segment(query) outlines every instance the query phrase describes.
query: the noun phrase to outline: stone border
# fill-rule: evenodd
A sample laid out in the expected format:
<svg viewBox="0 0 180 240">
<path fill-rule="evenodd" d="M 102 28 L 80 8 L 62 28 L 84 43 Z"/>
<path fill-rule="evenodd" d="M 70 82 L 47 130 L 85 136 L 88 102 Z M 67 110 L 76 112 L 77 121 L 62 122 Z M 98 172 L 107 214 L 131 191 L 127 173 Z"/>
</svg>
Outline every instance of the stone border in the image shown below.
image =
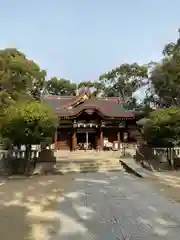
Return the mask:
<svg viewBox="0 0 180 240">
<path fill-rule="evenodd" d="M 140 178 L 144 178 L 146 176 L 144 176 L 140 173 L 136 171 L 138 170 L 134 170 L 136 169 L 131 166 L 129 165 L 131 164 L 127 164 L 124 160 L 121 160 L 119 161 L 125 170 L 130 173 Z"/>
</svg>

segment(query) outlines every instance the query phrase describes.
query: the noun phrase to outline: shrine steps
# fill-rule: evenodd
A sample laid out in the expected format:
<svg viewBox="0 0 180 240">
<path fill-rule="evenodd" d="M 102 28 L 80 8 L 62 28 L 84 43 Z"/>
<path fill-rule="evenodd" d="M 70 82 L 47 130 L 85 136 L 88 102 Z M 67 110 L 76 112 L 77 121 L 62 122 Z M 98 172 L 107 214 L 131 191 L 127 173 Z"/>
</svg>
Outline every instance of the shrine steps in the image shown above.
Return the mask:
<svg viewBox="0 0 180 240">
<path fill-rule="evenodd" d="M 85 151 L 71 152 L 59 151 L 55 153 L 56 159 L 56 171 L 59 172 L 63 173 L 76 172 L 101 172 L 118 171 L 122 170 L 122 166 L 119 162 L 120 157 L 119 152 L 112 152 L 114 151 L 108 152 L 101 152 L 91 151 L 83 152 Z"/>
</svg>

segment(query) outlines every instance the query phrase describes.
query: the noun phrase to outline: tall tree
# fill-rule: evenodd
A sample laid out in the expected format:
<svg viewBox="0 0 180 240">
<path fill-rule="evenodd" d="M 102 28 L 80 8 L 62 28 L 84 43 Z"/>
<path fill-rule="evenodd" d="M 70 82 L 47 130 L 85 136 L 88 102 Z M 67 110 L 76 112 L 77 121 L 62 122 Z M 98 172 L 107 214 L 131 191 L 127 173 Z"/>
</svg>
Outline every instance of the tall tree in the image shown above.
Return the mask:
<svg viewBox="0 0 180 240">
<path fill-rule="evenodd" d="M 41 70 L 39 66 L 35 62 L 28 60 L 24 54 L 20 52 L 16 49 L 4 49 L 0 51 L 0 106 L 1 110 L 9 104 L 20 99 L 28 98 L 32 98 L 39 99 L 43 88 L 46 74 L 45 70 Z"/>
<path fill-rule="evenodd" d="M 150 72 L 149 80 L 148 97 L 157 107 L 161 107 L 180 106 L 180 40 L 178 40 L 177 43 L 170 43 L 166 45 L 165 46 L 163 51 L 164 57 L 161 61 L 153 65 Z"/>
<path fill-rule="evenodd" d="M 176 47 L 176 44 L 173 42 L 166 44 L 163 50 L 163 55 L 166 56 L 172 56 L 175 51 Z"/>
<path fill-rule="evenodd" d="M 74 95 L 75 93 L 75 91 L 77 87 L 75 83 L 73 83 L 69 80 L 63 78 L 59 79 L 55 77 L 54 77 L 50 79 L 47 83 L 46 89 L 49 94 L 56 95 L 64 96 L 67 95 Z"/>
<path fill-rule="evenodd" d="M 136 103 L 135 99 L 133 96 L 134 93 L 147 82 L 148 73 L 147 70 L 148 70 L 147 66 L 143 65 L 138 65 L 137 63 L 129 64 L 125 63 L 116 68 L 111 70 L 111 71 L 100 76 L 99 81 L 100 79 L 100 82 L 104 83 L 106 87 L 104 93 L 105 91 L 105 95 L 110 96 L 117 96 L 122 98 L 125 104 L 126 103 L 129 107 L 133 108 Z"/>
</svg>

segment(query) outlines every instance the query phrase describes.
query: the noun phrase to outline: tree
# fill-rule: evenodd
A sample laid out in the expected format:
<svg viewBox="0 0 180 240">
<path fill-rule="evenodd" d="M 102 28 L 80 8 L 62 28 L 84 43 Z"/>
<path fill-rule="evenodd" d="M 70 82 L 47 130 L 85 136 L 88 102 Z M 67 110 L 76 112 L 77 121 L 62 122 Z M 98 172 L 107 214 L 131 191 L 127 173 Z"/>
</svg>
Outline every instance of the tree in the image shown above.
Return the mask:
<svg viewBox="0 0 180 240">
<path fill-rule="evenodd" d="M 78 88 L 87 87 L 90 89 L 93 96 L 104 95 L 104 91 L 105 87 L 103 83 L 95 81 L 94 82 L 92 81 L 83 81 L 78 84 Z"/>
<path fill-rule="evenodd" d="M 23 144 L 27 146 L 28 150 L 32 144 L 39 144 L 47 138 L 52 137 L 54 131 L 57 123 L 57 119 L 54 114 L 52 110 L 45 105 L 37 101 L 32 101 L 30 102 L 18 102 L 12 105 L 5 111 L 5 115 L 2 124 L 2 130 L 1 128 L 2 136 L 5 138 L 11 139 L 12 143 L 16 145 L 20 145 Z"/>
<path fill-rule="evenodd" d="M 21 99 L 31 99 L 29 98 L 39 99 L 41 95 L 42 89 L 43 91 L 46 74 L 45 70 L 41 70 L 39 66 L 35 62 L 28 60 L 24 54 L 20 52 L 16 49 L 11 49 L 7 48 L 0 51 L 0 106 L 1 110 L 7 107 L 8 104 L 17 101 Z"/>
<path fill-rule="evenodd" d="M 155 111 L 150 114 L 149 121 L 144 125 L 143 130 L 143 137 L 149 144 L 160 147 L 170 147 L 175 146 L 180 144 L 180 108 L 174 107 L 169 107 L 171 108 L 160 109 Z"/>
<path fill-rule="evenodd" d="M 163 55 L 166 57 L 170 57 L 174 54 L 176 50 L 176 45 L 177 47 L 176 43 L 172 42 L 167 44 L 166 44 L 163 50 Z"/>
<path fill-rule="evenodd" d="M 69 80 L 63 78 L 59 79 L 58 79 L 55 77 L 54 77 L 50 79 L 47 83 L 46 89 L 49 94 L 54 95 L 64 96 L 73 95 L 75 94 L 75 91 L 77 87 L 75 83 L 73 83 Z"/>
<path fill-rule="evenodd" d="M 99 79 L 106 87 L 104 91 L 106 96 L 114 96 L 121 97 L 124 103 L 126 103 L 127 107 L 134 108 L 136 104 L 136 100 L 133 96 L 133 94 L 147 82 L 148 73 L 147 70 L 148 70 L 147 66 L 143 65 L 142 66 L 137 64 L 138 63 L 129 64 L 125 63 L 105 74 L 101 75 Z"/>
<path fill-rule="evenodd" d="M 161 107 L 169 107 L 173 105 L 174 106 L 180 106 L 180 64 L 175 61 L 171 58 L 169 59 L 165 58 L 161 63 L 157 64 L 151 75 L 150 79 L 154 94 L 154 99 L 160 108 Z"/>
<path fill-rule="evenodd" d="M 173 105 L 174 106 L 180 106 L 180 63 L 174 56 L 172 57 L 164 58 L 161 62 L 156 64 L 150 75 L 149 80 L 149 86 L 148 90 L 149 92 L 149 96 L 156 106 L 161 107 L 169 107 Z"/>
<path fill-rule="evenodd" d="M 150 68 L 149 69 L 149 81 L 148 86 L 149 86 L 147 91 L 148 95 L 145 100 L 152 103 L 157 107 L 161 107 L 180 106 L 180 51 L 180 39 L 178 39 L 177 43 L 173 43 L 173 42 L 170 43 L 165 45 L 163 52 L 164 57 L 161 62 L 151 64 Z"/>
</svg>

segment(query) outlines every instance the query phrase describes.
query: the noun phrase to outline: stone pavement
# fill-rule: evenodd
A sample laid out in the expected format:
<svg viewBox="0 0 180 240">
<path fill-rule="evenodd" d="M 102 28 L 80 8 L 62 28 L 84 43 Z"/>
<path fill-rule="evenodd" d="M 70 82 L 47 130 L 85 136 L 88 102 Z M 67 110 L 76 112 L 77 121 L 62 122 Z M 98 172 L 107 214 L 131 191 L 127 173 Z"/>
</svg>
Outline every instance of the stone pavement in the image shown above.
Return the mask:
<svg viewBox="0 0 180 240">
<path fill-rule="evenodd" d="M 155 172 L 153 173 L 161 183 L 163 183 L 175 188 L 178 190 L 180 189 L 180 171 L 168 171 L 166 172 Z"/>
<path fill-rule="evenodd" d="M 118 171 L 120 172 L 75 174 L 68 174 L 63 176 L 55 175 L 42 176 L 29 179 L 24 179 L 0 180 L 0 233 L 1 239 L 14 240 L 60 240 L 58 239 L 67 240 L 115 240 L 119 239 L 134 240 L 152 240 L 150 239 L 176 240 L 180 240 L 180 205 L 169 200 L 164 193 L 159 192 L 157 188 L 152 184 L 144 179 L 138 178 L 123 171 Z"/>
<path fill-rule="evenodd" d="M 55 229 L 51 239 L 54 240 L 62 239 L 67 240 L 86 240 L 90 239 L 95 240 L 113 240 L 117 239 L 136 240 L 152 240 L 150 239 L 176 240 L 180 239 L 180 205 L 177 203 L 173 203 L 158 193 L 158 191 L 149 184 L 144 182 L 144 180 L 135 177 L 123 172 L 117 173 L 99 173 L 77 174 L 74 175 L 72 184 L 66 188 L 65 192 L 59 203 L 59 208 L 57 212 L 57 220 L 59 223 Z"/>
</svg>

